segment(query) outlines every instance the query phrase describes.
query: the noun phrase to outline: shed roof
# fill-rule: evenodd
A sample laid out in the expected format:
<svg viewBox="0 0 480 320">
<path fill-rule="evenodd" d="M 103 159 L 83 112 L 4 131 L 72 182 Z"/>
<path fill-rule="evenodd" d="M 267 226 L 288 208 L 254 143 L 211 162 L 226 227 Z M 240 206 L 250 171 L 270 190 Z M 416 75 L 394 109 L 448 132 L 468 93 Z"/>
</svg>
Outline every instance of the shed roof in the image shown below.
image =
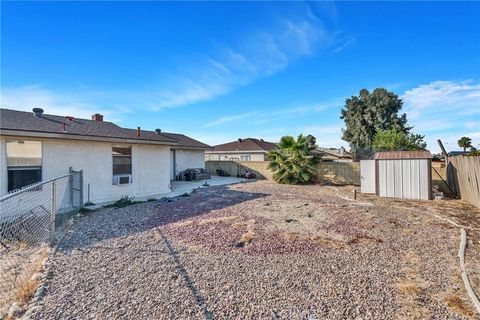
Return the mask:
<svg viewBox="0 0 480 320">
<path fill-rule="evenodd" d="M 376 160 L 384 160 L 405 159 L 431 159 L 432 157 L 430 151 L 426 150 L 417 150 L 415 151 L 388 151 L 376 152 L 374 156 L 375 161 Z"/>
</svg>

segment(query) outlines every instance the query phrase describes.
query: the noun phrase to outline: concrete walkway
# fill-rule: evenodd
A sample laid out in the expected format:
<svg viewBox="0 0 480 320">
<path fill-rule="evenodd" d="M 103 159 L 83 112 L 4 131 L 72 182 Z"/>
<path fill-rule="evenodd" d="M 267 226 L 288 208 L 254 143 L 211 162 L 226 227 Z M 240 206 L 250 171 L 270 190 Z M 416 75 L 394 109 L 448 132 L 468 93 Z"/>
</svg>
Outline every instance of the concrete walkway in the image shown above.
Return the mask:
<svg viewBox="0 0 480 320">
<path fill-rule="evenodd" d="M 140 201 L 145 201 L 149 199 L 173 198 L 174 197 L 179 196 L 185 193 L 190 193 L 194 190 L 200 188 L 204 188 L 210 186 L 228 185 L 243 182 L 248 180 L 243 178 L 231 177 L 227 177 L 213 176 L 209 179 L 194 181 L 171 181 L 171 192 L 162 194 L 152 195 L 144 197 L 135 197 L 135 200 Z M 113 200 L 109 202 L 101 203 L 97 203 L 92 206 L 88 206 L 89 209 L 95 209 L 103 207 L 103 206 L 114 202 Z M 203 186 L 206 182 L 209 186 Z"/>
</svg>

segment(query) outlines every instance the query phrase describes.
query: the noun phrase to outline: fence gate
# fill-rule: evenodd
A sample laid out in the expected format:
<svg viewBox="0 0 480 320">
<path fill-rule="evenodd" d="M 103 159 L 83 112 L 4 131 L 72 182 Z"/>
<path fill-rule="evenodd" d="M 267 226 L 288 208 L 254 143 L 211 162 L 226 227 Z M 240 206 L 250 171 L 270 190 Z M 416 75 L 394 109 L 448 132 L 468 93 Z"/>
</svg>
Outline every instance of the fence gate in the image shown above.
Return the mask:
<svg viewBox="0 0 480 320">
<path fill-rule="evenodd" d="M 1 319 L 15 299 L 21 289 L 27 286 L 33 275 L 41 270 L 44 261 L 48 255 L 49 248 L 55 241 L 55 224 L 58 214 L 69 212 L 74 210 L 83 204 L 82 171 L 76 171 L 70 170 L 69 174 L 23 188 L 0 197 L 0 319 Z"/>
</svg>

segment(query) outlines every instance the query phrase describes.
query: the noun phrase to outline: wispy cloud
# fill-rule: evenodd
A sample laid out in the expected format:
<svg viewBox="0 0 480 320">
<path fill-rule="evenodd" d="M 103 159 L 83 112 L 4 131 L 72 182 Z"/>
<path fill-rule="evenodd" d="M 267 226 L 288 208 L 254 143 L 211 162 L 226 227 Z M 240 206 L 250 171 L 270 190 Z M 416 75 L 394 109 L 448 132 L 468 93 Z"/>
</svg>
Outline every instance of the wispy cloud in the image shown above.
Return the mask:
<svg viewBox="0 0 480 320">
<path fill-rule="evenodd" d="M 158 110 L 164 108 L 180 106 L 208 100 L 228 92 L 237 87 L 251 83 L 257 80 L 274 74 L 286 68 L 293 62 L 303 57 L 313 54 L 322 43 L 326 45 L 331 40 L 330 35 L 324 27 L 321 20 L 306 7 L 304 13 L 299 17 L 282 17 L 269 28 L 255 29 L 248 30 L 242 38 L 238 39 L 234 45 L 228 46 L 220 46 L 212 56 L 203 58 L 192 64 L 196 66 L 187 71 L 174 75 L 175 79 L 169 88 L 161 90 L 155 93 L 150 105 L 151 109 Z"/>
<path fill-rule="evenodd" d="M 262 125 L 274 122 L 278 122 L 279 120 L 290 119 L 324 111 L 330 108 L 342 106 L 342 102 L 339 100 L 333 100 L 335 101 L 307 104 L 303 104 L 291 107 L 272 110 L 259 110 L 245 113 L 223 116 L 205 124 L 204 127 L 211 127 L 223 125 L 243 119 L 249 118 L 249 125 Z"/>
<path fill-rule="evenodd" d="M 476 84 L 473 79 L 463 81 L 435 81 L 428 84 L 418 86 L 405 92 L 402 98 L 405 102 L 406 110 L 411 118 L 417 117 L 425 111 L 431 111 L 432 109 L 436 112 L 441 111 L 446 111 L 455 112 L 459 111 L 463 114 L 476 114 L 480 113 L 480 84 Z"/>
<path fill-rule="evenodd" d="M 410 124 L 414 125 L 414 131 L 426 135 L 427 147 L 436 153 L 439 149 L 436 140 L 441 139 L 447 146 L 448 150 L 457 150 L 456 141 L 462 136 L 469 136 L 473 139 L 474 144 L 478 144 L 480 141 L 478 133 L 480 130 L 480 85 L 473 80 L 465 80 L 463 81 L 434 81 L 405 91 L 402 97 L 405 103 L 405 110 Z"/>
<path fill-rule="evenodd" d="M 102 106 L 71 94 L 63 95 L 51 91 L 42 86 L 38 85 L 31 85 L 14 88 L 2 88 L 0 96 L 1 107 L 25 111 L 31 111 L 33 107 L 40 107 L 45 108 L 45 112 L 50 114 L 65 115 L 72 115 L 81 118 L 90 118 L 91 115 L 98 112 L 108 116 L 110 121 L 121 122 L 123 115 L 130 112 L 128 108 L 118 105 L 112 105 L 109 107 Z"/>
<path fill-rule="evenodd" d="M 258 112 L 253 111 L 255 112 L 249 112 L 235 115 L 222 117 L 210 122 L 206 123 L 203 127 L 211 127 L 239 120 L 251 117 L 257 114 Z"/>
</svg>

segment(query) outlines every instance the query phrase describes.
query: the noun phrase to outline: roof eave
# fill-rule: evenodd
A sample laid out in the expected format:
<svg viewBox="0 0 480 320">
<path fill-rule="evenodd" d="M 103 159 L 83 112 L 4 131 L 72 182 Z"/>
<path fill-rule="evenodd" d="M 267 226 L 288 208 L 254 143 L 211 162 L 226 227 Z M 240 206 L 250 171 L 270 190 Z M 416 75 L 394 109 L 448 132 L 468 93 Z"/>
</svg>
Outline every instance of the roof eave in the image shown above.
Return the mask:
<svg viewBox="0 0 480 320">
<path fill-rule="evenodd" d="M 68 133 L 56 133 L 36 131 L 15 130 L 9 129 L 0 129 L 0 135 L 7 136 L 27 137 L 38 138 L 62 139 L 69 140 L 89 141 L 108 142 L 117 142 L 137 144 L 161 145 L 174 146 L 178 145 L 178 143 L 174 142 L 152 140 L 140 139 L 123 138 L 100 136 L 96 136 L 84 135 Z"/>
</svg>

